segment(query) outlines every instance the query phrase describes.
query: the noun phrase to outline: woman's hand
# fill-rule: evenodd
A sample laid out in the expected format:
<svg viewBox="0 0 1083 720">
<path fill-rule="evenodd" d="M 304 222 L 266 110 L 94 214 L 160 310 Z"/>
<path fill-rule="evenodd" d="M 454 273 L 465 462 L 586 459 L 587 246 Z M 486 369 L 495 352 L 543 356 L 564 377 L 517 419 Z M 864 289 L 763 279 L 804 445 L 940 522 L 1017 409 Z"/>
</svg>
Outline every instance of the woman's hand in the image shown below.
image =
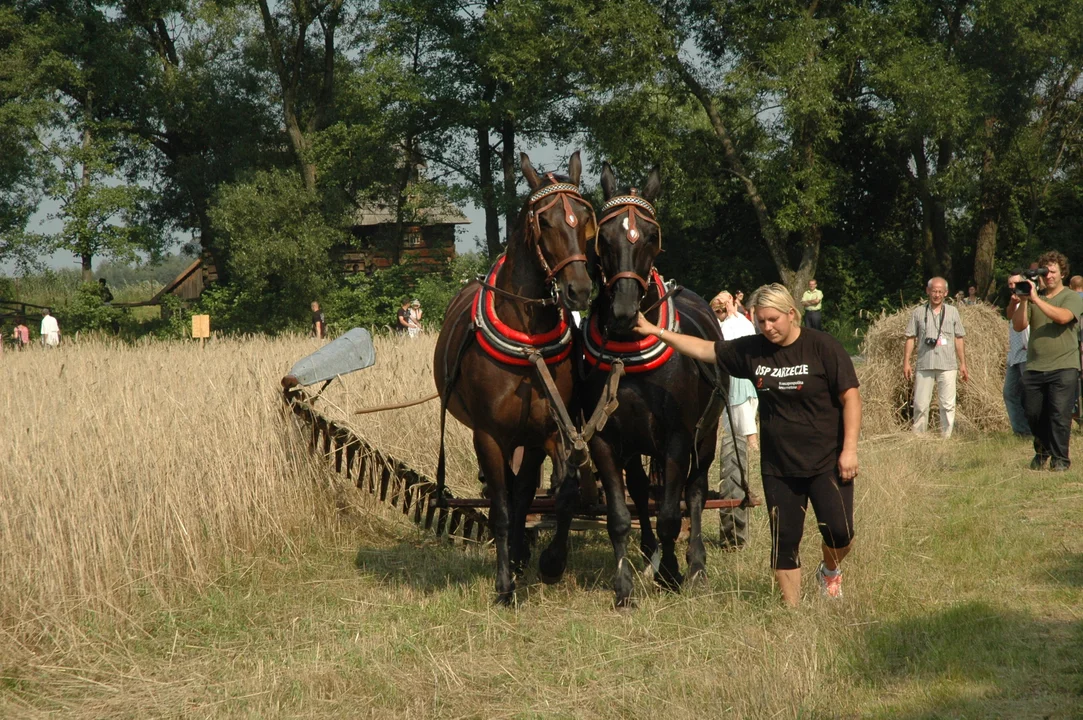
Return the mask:
<svg viewBox="0 0 1083 720">
<path fill-rule="evenodd" d="M 858 473 L 858 460 L 856 450 L 848 450 L 844 449 L 840 454 L 838 460 L 838 469 L 840 477 L 843 483 L 847 483 L 852 482 Z"/>
<path fill-rule="evenodd" d="M 633 329 L 638 333 L 644 336 L 658 335 L 660 330 L 659 327 L 649 322 L 642 313 L 638 313 L 636 325 Z"/>
</svg>

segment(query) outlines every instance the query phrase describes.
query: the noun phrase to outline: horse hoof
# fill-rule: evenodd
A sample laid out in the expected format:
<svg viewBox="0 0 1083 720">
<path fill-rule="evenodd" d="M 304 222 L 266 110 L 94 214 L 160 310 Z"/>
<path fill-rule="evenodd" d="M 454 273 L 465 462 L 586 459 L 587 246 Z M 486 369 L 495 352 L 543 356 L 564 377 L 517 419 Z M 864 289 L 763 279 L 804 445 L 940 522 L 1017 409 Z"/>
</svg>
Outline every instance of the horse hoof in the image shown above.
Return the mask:
<svg viewBox="0 0 1083 720">
<path fill-rule="evenodd" d="M 498 593 L 496 598 L 494 601 L 494 605 L 501 607 L 509 607 L 513 605 L 515 601 L 514 587 L 512 590 L 505 592 Z"/>
<path fill-rule="evenodd" d="M 615 598 L 615 608 L 619 610 L 634 610 L 636 607 L 636 602 L 634 598 L 630 596 L 621 597 L 618 593 Z"/>
<path fill-rule="evenodd" d="M 683 576 L 678 572 L 674 574 L 666 572 L 660 572 L 655 574 L 654 579 L 659 586 L 669 591 L 679 593 L 683 582 Z"/>
<path fill-rule="evenodd" d="M 566 568 L 566 558 L 559 558 L 548 552 L 543 552 L 539 560 L 539 576 L 542 581 L 547 584 L 555 584 L 561 580 Z"/>
<path fill-rule="evenodd" d="M 705 585 L 707 581 L 707 575 L 704 567 L 699 567 L 690 571 L 685 584 L 688 587 L 693 587 Z"/>
</svg>

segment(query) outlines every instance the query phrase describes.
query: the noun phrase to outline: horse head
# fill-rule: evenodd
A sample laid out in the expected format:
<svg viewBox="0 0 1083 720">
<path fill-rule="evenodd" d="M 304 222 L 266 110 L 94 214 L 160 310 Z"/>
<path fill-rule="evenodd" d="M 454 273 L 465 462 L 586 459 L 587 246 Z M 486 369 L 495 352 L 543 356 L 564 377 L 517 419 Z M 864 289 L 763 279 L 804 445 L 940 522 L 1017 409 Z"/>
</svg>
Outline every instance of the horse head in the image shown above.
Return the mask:
<svg viewBox="0 0 1083 720">
<path fill-rule="evenodd" d="M 545 273 L 547 282 L 553 283 L 569 309 L 582 311 L 587 309 L 592 288 L 592 281 L 587 271 L 586 247 L 598 231 L 593 208 L 580 194 L 579 189 L 582 167 L 578 150 L 570 158 L 567 177 L 549 173 L 539 176 L 525 153 L 521 153 L 521 167 L 531 191 L 526 210 L 528 226 L 527 238 L 537 257 L 539 268 Z"/>
<path fill-rule="evenodd" d="M 643 299 L 647 292 L 655 259 L 661 250 L 661 233 L 653 203 L 660 193 L 661 186 L 658 168 L 652 169 L 642 190 L 632 187 L 623 192 L 618 192 L 615 175 L 611 166 L 604 162 L 601 180 L 605 201 L 601 209 L 594 252 L 602 283 L 602 292 L 608 294 L 610 302 L 607 330 L 614 333 L 628 333 L 633 328 Z"/>
</svg>

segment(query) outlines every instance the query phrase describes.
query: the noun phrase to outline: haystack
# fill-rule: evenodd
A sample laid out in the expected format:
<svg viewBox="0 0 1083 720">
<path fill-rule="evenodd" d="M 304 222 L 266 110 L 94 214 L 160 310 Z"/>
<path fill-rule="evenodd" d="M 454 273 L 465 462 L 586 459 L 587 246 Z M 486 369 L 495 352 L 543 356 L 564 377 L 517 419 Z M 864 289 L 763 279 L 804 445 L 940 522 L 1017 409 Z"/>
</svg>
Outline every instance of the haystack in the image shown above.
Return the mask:
<svg viewBox="0 0 1083 720">
<path fill-rule="evenodd" d="M 1010 429 L 1002 395 L 1008 345 L 1008 322 L 997 308 L 987 304 L 957 306 L 966 329 L 965 352 L 970 380 L 957 383 L 955 431 L 998 431 Z M 862 347 L 865 363 L 858 367 L 864 408 L 863 427 L 866 436 L 903 430 L 910 426 L 912 413 L 911 401 L 914 384 L 903 379 L 902 356 L 908 319 L 915 305 L 889 315 L 885 313 L 869 326 Z M 940 426 L 935 392 L 930 413 L 930 429 Z"/>
</svg>

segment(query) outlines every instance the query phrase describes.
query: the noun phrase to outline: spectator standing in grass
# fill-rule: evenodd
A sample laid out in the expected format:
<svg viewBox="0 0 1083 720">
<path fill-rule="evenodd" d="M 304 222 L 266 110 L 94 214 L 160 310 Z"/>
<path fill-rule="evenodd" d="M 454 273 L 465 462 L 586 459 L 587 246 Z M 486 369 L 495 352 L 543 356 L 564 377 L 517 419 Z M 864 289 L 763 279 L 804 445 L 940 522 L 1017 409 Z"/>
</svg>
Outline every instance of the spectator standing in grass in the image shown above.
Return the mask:
<svg viewBox="0 0 1083 720">
<path fill-rule="evenodd" d="M 406 335 L 410 328 L 410 299 L 403 298 L 396 317 L 396 331 L 401 334 Z"/>
<path fill-rule="evenodd" d="M 326 323 L 325 316 L 318 301 L 313 301 L 310 306 L 311 312 L 311 336 L 321 339 L 326 339 Z"/>
<path fill-rule="evenodd" d="M 1035 454 L 1030 464 L 1031 470 L 1042 470 L 1048 465 L 1050 471 L 1067 471 L 1070 467 L 1069 445 L 1072 412 L 1077 396 L 1080 370 L 1078 320 L 1083 311 L 1083 298 L 1063 285 L 1063 280 L 1069 273 L 1068 259 L 1062 254 L 1051 250 L 1038 258 L 1038 266 L 1048 270 L 1044 278 L 1030 282 L 1030 292 L 1026 295 L 1013 294 L 1008 304 L 1014 328 L 1021 332 L 1029 328 L 1026 370 L 1023 374 L 1024 395 L 1023 400 L 1029 426 L 1034 438 Z M 1026 278 L 1016 273 L 1008 281 L 1017 285 Z"/>
<path fill-rule="evenodd" d="M 1029 336 L 1029 328 L 1018 332 L 1014 327 L 1012 321 L 1013 314 L 1018 307 L 1017 303 L 1010 302 L 1006 309 L 1009 329 L 1009 345 L 1003 389 L 1003 396 L 1012 431 L 1019 437 L 1030 437 L 1031 433 L 1023 403 L 1024 390 L 1023 383 L 1023 375 L 1026 370 L 1027 347 Z M 1009 279 L 1008 286 L 1014 295 L 1015 282 Z M 1019 276 L 1017 272 L 1013 277 Z"/>
<path fill-rule="evenodd" d="M 423 314 L 419 300 L 415 298 L 411 302 L 409 310 L 409 324 L 408 333 L 409 337 L 417 337 L 420 333 L 422 327 L 421 322 Z"/>
<path fill-rule="evenodd" d="M 1083 276 L 1079 275 L 1071 276 L 1070 283 L 1070 289 L 1074 291 L 1083 296 Z"/>
<path fill-rule="evenodd" d="M 909 319 L 905 334 L 903 369 L 905 380 L 914 380 L 913 403 L 913 431 L 920 434 L 926 432 L 933 390 L 937 389 L 941 431 L 944 438 L 951 437 L 954 424 L 957 376 L 967 381 L 969 377 L 965 359 L 964 344 L 965 330 L 957 308 L 943 303 L 948 293 L 947 281 L 939 276 L 928 280 L 926 289 L 928 302 L 914 309 Z M 916 374 L 910 360 L 917 345 L 917 361 Z"/>
<path fill-rule="evenodd" d="M 20 351 L 26 349 L 29 345 L 29 329 L 26 325 L 25 320 L 20 319 L 14 330 L 14 338 L 16 349 Z"/>
<path fill-rule="evenodd" d="M 57 347 L 60 342 L 60 329 L 56 318 L 52 316 L 50 309 L 45 309 L 40 328 L 40 333 L 43 345 L 47 347 Z"/>
<path fill-rule="evenodd" d="M 727 399 L 728 409 L 722 413 L 723 429 L 721 462 L 722 466 L 720 494 L 723 499 L 744 500 L 742 477 L 747 484 L 749 452 L 758 449 L 756 420 L 758 405 L 756 391 L 750 380 L 731 376 Z M 738 312 L 732 295 L 723 290 L 710 303 L 718 319 L 724 341 L 757 334 L 751 322 Z M 725 508 L 720 510 L 720 544 L 726 548 L 741 548 L 747 543 L 748 508 Z"/>
<path fill-rule="evenodd" d="M 801 577 L 799 551 L 809 500 L 813 507 L 822 538 L 822 559 L 816 576 L 823 594 L 838 599 L 842 594 L 840 563 L 849 552 L 853 538 L 853 481 L 858 473 L 857 444 L 861 420 L 861 400 L 854 364 L 840 343 L 829 334 L 800 326 L 801 313 L 787 288 L 777 283 L 757 289 L 753 301 L 762 334 L 715 343 L 659 328 L 639 315 L 635 329 L 639 334 L 656 336 L 679 352 L 704 362 L 715 362 L 730 375 L 752 380 L 760 398 L 762 479 L 772 534 L 771 562 L 785 602 L 793 606 L 799 603 Z"/>
<path fill-rule="evenodd" d="M 977 295 L 977 291 L 976 286 L 972 285 L 968 287 L 968 292 L 967 297 L 963 300 L 963 304 L 970 306 L 977 305 L 980 301 Z"/>
<path fill-rule="evenodd" d="M 823 292 L 819 290 L 815 279 L 808 280 L 808 289 L 803 293 L 801 303 L 804 309 L 805 321 L 805 326 L 818 330 L 822 330 L 822 310 Z"/>
</svg>

